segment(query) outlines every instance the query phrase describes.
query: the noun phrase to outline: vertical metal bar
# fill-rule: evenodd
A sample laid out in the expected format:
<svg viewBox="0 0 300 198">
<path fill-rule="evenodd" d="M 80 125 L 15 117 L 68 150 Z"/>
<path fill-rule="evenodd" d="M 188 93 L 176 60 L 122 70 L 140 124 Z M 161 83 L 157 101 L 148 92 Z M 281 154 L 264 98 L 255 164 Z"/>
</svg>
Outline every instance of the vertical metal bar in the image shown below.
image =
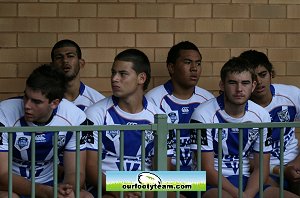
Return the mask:
<svg viewBox="0 0 300 198">
<path fill-rule="evenodd" d="M 81 131 L 76 131 L 76 178 L 75 176 L 76 180 L 76 198 L 80 198 L 80 187 L 81 189 L 80 182 L 81 184 L 80 179 L 80 175 L 81 171 L 80 170 L 80 145 Z"/>
<path fill-rule="evenodd" d="M 181 153 L 180 155 L 181 150 L 180 145 L 180 129 L 176 129 L 176 171 L 180 171 L 180 159 Z M 180 197 L 180 191 L 176 191 L 176 196 L 177 198 Z"/>
<path fill-rule="evenodd" d="M 100 198 L 102 197 L 102 131 L 97 131 L 98 135 L 98 172 L 99 170 L 98 175 L 98 185 L 97 187 L 98 191 L 97 189 L 98 194 L 97 197 Z"/>
<path fill-rule="evenodd" d="M 169 131 L 168 130 L 167 115 L 163 114 L 158 114 L 154 116 L 155 118 L 155 124 L 157 124 L 157 130 L 155 134 L 155 154 L 156 170 L 163 171 L 163 170 L 167 170 L 167 135 Z M 167 197 L 167 192 L 155 192 L 154 196 L 157 198 L 163 198 Z"/>
<path fill-rule="evenodd" d="M 145 131 L 141 131 L 141 170 L 144 171 L 145 169 Z M 142 198 L 145 198 L 145 191 L 143 191 L 142 194 Z"/>
<path fill-rule="evenodd" d="M 145 169 L 145 131 L 141 131 L 142 135 L 141 133 L 141 170 L 144 171 Z"/>
<path fill-rule="evenodd" d="M 57 189 L 58 187 L 58 163 L 59 165 L 58 160 L 58 132 L 56 131 L 54 132 L 52 133 L 54 133 L 53 140 L 53 151 L 54 149 L 53 158 L 54 162 L 53 164 L 54 168 L 53 166 L 54 172 L 53 185 L 54 189 L 53 187 L 53 193 L 54 197 L 57 197 L 58 195 Z"/>
<path fill-rule="evenodd" d="M 244 129 L 239 129 L 239 197 L 242 198 L 243 196 L 243 135 Z"/>
<path fill-rule="evenodd" d="M 120 132 L 120 171 L 124 171 L 124 132 L 122 129 Z M 120 198 L 123 198 L 124 197 L 124 193 L 122 192 L 120 192 Z"/>
<path fill-rule="evenodd" d="M 216 131 L 218 131 L 218 197 L 221 198 L 222 198 L 222 129 L 220 128 Z"/>
<path fill-rule="evenodd" d="M 8 132 L 8 196 L 11 198 L 12 196 L 12 167 L 13 151 L 13 134 L 12 132 Z"/>
<path fill-rule="evenodd" d="M 201 171 L 201 138 L 202 134 L 200 133 L 204 132 L 202 133 L 206 133 L 206 129 L 202 131 L 201 129 L 197 129 L 197 151 L 196 155 L 197 163 L 197 171 Z M 200 198 L 201 196 L 201 191 L 198 191 L 197 194 L 197 198 Z"/>
<path fill-rule="evenodd" d="M 31 198 L 35 198 L 35 149 L 36 151 L 35 144 L 35 132 L 32 132 L 31 135 Z"/>
<path fill-rule="evenodd" d="M 280 197 L 283 198 L 284 196 L 283 190 L 284 184 L 284 128 L 281 128 L 280 131 Z"/>
<path fill-rule="evenodd" d="M 264 143 L 263 140 L 264 132 L 264 128 L 259 128 L 259 139 L 260 145 L 259 143 L 260 148 L 259 151 L 260 149 L 259 156 L 259 197 L 262 198 L 263 198 L 263 193 L 264 179 L 263 166 L 264 168 L 263 161 L 264 157 L 263 156 Z"/>
<path fill-rule="evenodd" d="M 180 152 L 181 152 L 180 145 L 180 131 L 178 128 L 176 131 L 176 171 L 180 171 L 180 155 L 181 157 Z"/>
</svg>

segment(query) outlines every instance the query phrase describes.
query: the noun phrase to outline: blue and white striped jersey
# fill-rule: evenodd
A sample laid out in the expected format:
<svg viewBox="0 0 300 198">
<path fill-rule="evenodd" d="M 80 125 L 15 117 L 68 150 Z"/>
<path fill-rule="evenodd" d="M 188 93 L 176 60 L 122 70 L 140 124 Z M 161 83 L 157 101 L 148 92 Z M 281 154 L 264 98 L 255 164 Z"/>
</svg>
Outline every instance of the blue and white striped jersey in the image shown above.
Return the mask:
<svg viewBox="0 0 300 198">
<path fill-rule="evenodd" d="M 35 175 L 37 183 L 50 183 L 53 179 L 53 140 L 54 132 L 49 131 L 45 132 L 36 132 L 35 136 L 36 156 L 35 154 L 36 164 Z M 22 176 L 27 179 L 31 179 L 31 133 L 19 131 L 13 134 L 13 173 Z M 78 126 L 86 121 L 86 117 L 83 111 L 67 100 L 63 99 L 55 110 L 53 111 L 52 118 L 45 126 Z M 6 117 L 1 120 L 2 124 L 8 127 L 38 126 L 31 122 L 26 122 L 24 118 L 24 106 L 22 98 L 15 98 L 2 101 L 0 104 L 0 115 L 4 115 Z M 76 151 L 76 134 L 72 131 L 60 131 L 58 134 L 58 152 L 62 153 L 65 151 Z M 8 152 L 8 133 L 2 133 L 2 141 L 0 145 L 0 152 Z M 81 136 L 80 143 L 80 148 L 81 150 L 85 149 L 85 137 Z M 4 116 L 0 116 L 1 119 Z"/>
<path fill-rule="evenodd" d="M 78 107 L 82 110 L 84 111 L 85 110 L 91 105 L 104 98 L 106 97 L 104 96 L 100 93 L 94 89 L 88 86 L 81 82 L 80 84 L 80 88 L 78 97 L 73 101 L 72 102 Z"/>
<path fill-rule="evenodd" d="M 270 122 L 270 117 L 267 111 L 260 106 L 249 100 L 246 105 L 244 117 L 238 118 L 233 118 L 226 113 L 224 109 L 224 96 L 221 95 L 216 98 L 202 104 L 197 108 L 195 110 L 191 118 L 191 122 L 208 123 L 244 123 L 251 122 L 255 123 L 262 122 Z M 224 128 L 222 131 L 222 173 L 225 177 L 239 174 L 239 129 L 235 128 Z M 249 176 L 250 167 L 249 160 L 249 154 L 254 151 L 259 153 L 259 131 L 256 127 L 252 129 L 243 129 L 243 175 L 250 177 Z M 218 170 L 218 136 L 217 129 L 208 129 L 201 133 L 201 152 L 214 152 L 214 165 L 216 170 Z M 271 132 L 264 128 L 263 135 L 263 140 L 264 144 L 263 148 L 263 152 L 266 153 L 271 151 L 271 147 L 272 141 L 271 136 Z M 197 149 L 196 138 L 196 130 L 193 129 L 191 137 L 192 140 L 191 149 L 195 150 Z"/>
<path fill-rule="evenodd" d="M 199 106 L 202 103 L 214 97 L 211 93 L 197 86 L 195 88 L 194 93 L 189 99 L 185 100 L 180 99 L 176 98 L 173 94 L 173 86 L 170 80 L 168 82 L 153 89 L 149 91 L 146 95 L 147 98 L 168 115 L 168 118 L 171 123 L 189 123 L 192 114 L 195 108 Z M 183 128 L 180 132 L 180 160 L 181 170 L 191 170 L 192 159 L 191 155 L 190 146 L 190 131 Z M 174 156 L 172 160 L 172 164 L 176 165 L 176 156 Z M 174 135 L 174 143 L 173 148 L 176 149 L 176 140 Z M 174 154 L 176 153 L 174 150 Z"/>
<path fill-rule="evenodd" d="M 265 108 L 269 113 L 271 117 L 271 122 L 292 122 L 296 120 L 299 120 L 300 116 L 300 89 L 294 86 L 289 85 L 277 84 L 272 84 L 270 88 L 273 96 L 271 103 Z M 286 164 L 294 159 L 299 154 L 298 147 L 298 141 L 295 135 L 295 128 L 285 128 L 284 133 L 284 164 Z M 280 165 L 280 156 L 279 158 L 280 150 L 280 128 L 274 128 L 272 134 L 273 143 L 272 147 L 273 147 L 271 154 L 270 163 L 272 165 Z"/>
<path fill-rule="evenodd" d="M 143 103 L 144 108 L 141 112 L 133 114 L 123 111 L 118 105 L 118 98 L 113 96 L 106 98 L 89 107 L 86 111 L 87 118 L 95 125 L 128 125 L 149 124 L 154 123 L 154 114 L 164 114 L 162 111 L 151 103 L 150 104 L 144 96 Z M 103 172 L 111 170 L 119 170 L 120 164 L 120 130 L 114 130 L 112 131 L 102 131 L 102 143 L 103 153 L 102 168 Z M 141 137 L 142 133 L 139 129 L 138 131 L 124 131 L 124 170 L 131 171 L 141 170 Z M 153 150 L 154 150 L 154 138 L 153 131 L 146 131 L 145 138 L 145 154 L 146 157 L 145 170 L 151 170 Z M 87 149 L 98 151 L 98 132 L 94 131 L 87 139 Z M 172 152 L 172 149 L 168 150 Z"/>
</svg>

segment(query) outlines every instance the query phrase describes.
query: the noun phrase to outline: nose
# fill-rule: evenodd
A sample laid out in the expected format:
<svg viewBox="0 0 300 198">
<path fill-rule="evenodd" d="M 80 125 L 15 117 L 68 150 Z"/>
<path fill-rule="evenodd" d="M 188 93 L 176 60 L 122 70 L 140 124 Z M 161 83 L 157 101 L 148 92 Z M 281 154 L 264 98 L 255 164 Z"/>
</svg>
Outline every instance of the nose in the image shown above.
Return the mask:
<svg viewBox="0 0 300 198">
<path fill-rule="evenodd" d="M 111 77 L 111 82 L 117 82 L 119 80 L 119 76 L 116 72 L 116 74 L 112 74 Z"/>
<path fill-rule="evenodd" d="M 27 109 L 31 109 L 31 103 L 29 99 L 25 99 L 24 102 L 24 108 Z"/>
<path fill-rule="evenodd" d="M 190 67 L 190 71 L 197 71 L 197 63 L 196 62 L 192 62 Z"/>
<path fill-rule="evenodd" d="M 238 83 L 236 87 L 236 89 L 238 92 L 242 91 L 242 84 L 240 83 Z"/>
</svg>

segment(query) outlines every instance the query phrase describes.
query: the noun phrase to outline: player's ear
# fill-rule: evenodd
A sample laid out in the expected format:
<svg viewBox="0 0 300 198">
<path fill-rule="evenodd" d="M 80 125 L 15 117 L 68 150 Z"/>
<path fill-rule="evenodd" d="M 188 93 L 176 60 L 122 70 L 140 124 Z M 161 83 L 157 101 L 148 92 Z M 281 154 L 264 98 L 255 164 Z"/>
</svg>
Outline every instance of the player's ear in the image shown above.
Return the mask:
<svg viewBox="0 0 300 198">
<path fill-rule="evenodd" d="M 171 76 L 172 76 L 175 70 L 175 64 L 171 63 L 168 63 L 167 66 L 168 71 L 170 75 Z"/>
<path fill-rule="evenodd" d="M 220 79 L 219 86 L 221 91 L 223 92 L 224 90 L 224 82 L 221 80 Z"/>
<path fill-rule="evenodd" d="M 61 100 L 59 99 L 55 99 L 50 102 L 50 107 L 53 109 L 57 108 L 57 107 L 59 104 Z"/>
<path fill-rule="evenodd" d="M 141 72 L 143 73 L 138 74 L 138 84 L 144 84 L 147 79 L 147 76 L 145 72 Z"/>
<path fill-rule="evenodd" d="M 81 69 L 84 68 L 85 64 L 85 60 L 83 59 L 79 59 L 79 65 Z"/>
<path fill-rule="evenodd" d="M 257 83 L 257 81 L 255 79 L 252 83 L 252 93 L 256 87 Z"/>
</svg>

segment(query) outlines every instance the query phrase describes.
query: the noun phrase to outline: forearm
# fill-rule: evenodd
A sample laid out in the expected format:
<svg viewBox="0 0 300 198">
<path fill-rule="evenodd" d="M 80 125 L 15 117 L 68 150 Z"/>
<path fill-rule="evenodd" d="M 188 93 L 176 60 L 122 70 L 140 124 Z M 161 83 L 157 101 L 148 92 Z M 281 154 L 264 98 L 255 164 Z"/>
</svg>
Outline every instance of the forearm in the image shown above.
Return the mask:
<svg viewBox="0 0 300 198">
<path fill-rule="evenodd" d="M 238 189 L 232 184 L 229 181 L 226 177 L 222 176 L 222 189 L 229 193 L 230 194 L 234 197 L 237 197 L 238 193 Z M 218 181 L 218 172 L 215 170 L 210 170 L 212 171 L 207 171 L 207 184 L 211 185 L 212 186 L 218 187 L 219 182 Z"/>
<path fill-rule="evenodd" d="M 31 181 L 28 180 L 22 177 L 17 175 L 13 175 L 13 192 L 14 192 L 20 195 L 29 196 L 31 195 Z M 41 198 L 48 198 L 53 197 L 50 195 L 53 195 L 53 188 L 49 186 L 41 184 L 37 184 L 36 182 L 35 187 L 35 191 L 36 197 Z"/>
<path fill-rule="evenodd" d="M 64 177 L 63 183 L 66 184 L 72 185 L 73 190 L 75 191 L 76 185 L 76 181 L 77 181 L 76 177 L 76 173 L 68 173 L 70 174 L 65 174 Z M 81 190 L 84 186 L 85 179 L 85 175 L 86 174 L 82 173 L 80 175 L 80 188 Z"/>
<path fill-rule="evenodd" d="M 247 185 L 244 192 L 250 197 L 255 197 L 255 196 L 259 190 L 259 170 L 254 170 L 250 176 L 248 180 Z"/>
</svg>

